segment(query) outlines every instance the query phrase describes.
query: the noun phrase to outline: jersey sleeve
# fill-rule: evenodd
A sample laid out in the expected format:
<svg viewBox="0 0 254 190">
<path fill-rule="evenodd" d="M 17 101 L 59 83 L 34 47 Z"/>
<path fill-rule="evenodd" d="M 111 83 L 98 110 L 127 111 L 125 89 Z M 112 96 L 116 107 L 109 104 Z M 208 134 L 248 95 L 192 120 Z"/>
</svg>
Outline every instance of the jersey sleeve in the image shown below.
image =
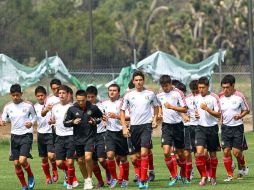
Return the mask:
<svg viewBox="0 0 254 190">
<path fill-rule="evenodd" d="M 187 105 L 186 106 L 186 101 L 183 93 L 181 92 L 178 93 L 178 98 L 179 106 L 182 107 L 186 107 Z"/>
<path fill-rule="evenodd" d="M 160 106 L 159 100 L 158 99 L 156 95 L 155 94 L 154 92 L 152 95 L 151 104 L 154 106 L 152 107 L 156 107 Z"/>
<path fill-rule="evenodd" d="M 243 94 L 241 97 L 241 101 L 242 100 L 240 105 L 242 110 L 247 111 L 249 111 L 249 109 L 250 111 L 249 106 L 245 97 L 244 96 Z"/>
<path fill-rule="evenodd" d="M 126 111 L 129 107 L 129 102 L 128 97 L 129 97 L 127 93 L 122 100 L 121 107 L 120 105 L 121 109 L 122 110 Z"/>
<path fill-rule="evenodd" d="M 30 105 L 29 111 L 31 119 L 31 122 L 34 123 L 35 123 L 37 119 L 37 115 L 35 111 L 35 109 L 33 105 Z"/>
<path fill-rule="evenodd" d="M 76 118 L 73 118 L 72 111 L 71 112 L 72 107 L 69 107 L 66 113 L 65 118 L 63 122 L 64 126 L 67 127 L 73 127 L 74 123 L 73 125 L 73 119 L 74 119 Z"/>
<path fill-rule="evenodd" d="M 6 105 L 3 110 L 2 116 L 1 117 L 2 121 L 3 121 L 7 122 L 8 120 L 8 116 L 9 118 L 7 111 L 8 109 Z"/>
<path fill-rule="evenodd" d="M 161 102 L 159 97 L 160 95 L 161 94 L 157 94 L 156 96 L 159 106 L 162 106 L 162 102 Z"/>
</svg>

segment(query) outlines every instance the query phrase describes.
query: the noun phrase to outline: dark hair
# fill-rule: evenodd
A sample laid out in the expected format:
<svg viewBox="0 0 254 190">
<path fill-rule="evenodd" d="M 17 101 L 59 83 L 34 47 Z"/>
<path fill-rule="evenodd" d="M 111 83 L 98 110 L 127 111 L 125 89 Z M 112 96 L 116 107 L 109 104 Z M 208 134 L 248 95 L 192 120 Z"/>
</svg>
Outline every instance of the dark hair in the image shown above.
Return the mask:
<svg viewBox="0 0 254 190">
<path fill-rule="evenodd" d="M 70 88 L 66 85 L 61 85 L 58 90 L 58 91 L 62 90 L 68 93 L 69 92 L 68 88 Z"/>
<path fill-rule="evenodd" d="M 228 83 L 232 86 L 234 83 L 235 85 L 235 77 L 233 75 L 227 74 L 229 75 L 225 75 L 223 79 L 221 81 L 221 85 L 224 84 L 228 84 Z"/>
<path fill-rule="evenodd" d="M 133 74 L 132 79 L 133 81 L 136 76 L 141 76 L 144 81 L 145 77 L 143 73 L 144 72 L 139 71 L 135 71 Z"/>
<path fill-rule="evenodd" d="M 60 80 L 58 79 L 52 79 L 50 82 L 50 86 L 51 88 L 53 84 L 56 84 L 60 86 L 62 84 Z"/>
<path fill-rule="evenodd" d="M 175 87 L 180 90 L 185 94 L 187 90 L 186 87 L 186 85 L 181 82 L 179 83 L 175 86 Z"/>
<path fill-rule="evenodd" d="M 176 86 L 180 83 L 182 83 L 178 80 L 174 79 L 172 81 L 172 85 L 175 86 Z"/>
<path fill-rule="evenodd" d="M 10 87 L 10 91 L 11 95 L 13 93 L 21 93 L 22 91 L 21 90 L 21 86 L 18 84 L 14 84 Z"/>
<path fill-rule="evenodd" d="M 209 86 L 209 79 L 206 77 L 202 77 L 198 80 L 198 84 L 203 84 L 207 86 Z"/>
<path fill-rule="evenodd" d="M 67 88 L 68 91 L 66 92 L 70 94 L 73 95 L 73 92 L 72 87 L 71 89 L 68 85 Z"/>
<path fill-rule="evenodd" d="M 189 84 L 190 91 L 191 90 L 198 90 L 198 80 L 192 80 Z"/>
<path fill-rule="evenodd" d="M 159 80 L 160 85 L 171 84 L 172 81 L 170 76 L 168 75 L 162 75 Z"/>
<path fill-rule="evenodd" d="M 77 90 L 76 94 L 76 98 L 78 96 L 85 96 L 86 97 L 87 96 L 87 92 L 84 90 Z"/>
<path fill-rule="evenodd" d="M 133 81 L 130 81 L 128 84 L 128 88 L 131 89 L 135 88 L 135 84 L 134 86 Z"/>
<path fill-rule="evenodd" d="M 87 94 L 92 94 L 96 96 L 98 95 L 98 91 L 96 87 L 94 86 L 89 86 L 88 88 L 87 86 L 86 93 Z"/>
<path fill-rule="evenodd" d="M 35 90 L 35 95 L 38 93 L 42 93 L 46 95 L 47 94 L 46 89 L 42 86 L 37 86 Z"/>
<path fill-rule="evenodd" d="M 110 87 L 115 87 L 119 90 L 117 91 L 120 92 L 120 86 L 117 84 L 114 83 L 112 84 L 108 87 L 108 91 Z"/>
</svg>

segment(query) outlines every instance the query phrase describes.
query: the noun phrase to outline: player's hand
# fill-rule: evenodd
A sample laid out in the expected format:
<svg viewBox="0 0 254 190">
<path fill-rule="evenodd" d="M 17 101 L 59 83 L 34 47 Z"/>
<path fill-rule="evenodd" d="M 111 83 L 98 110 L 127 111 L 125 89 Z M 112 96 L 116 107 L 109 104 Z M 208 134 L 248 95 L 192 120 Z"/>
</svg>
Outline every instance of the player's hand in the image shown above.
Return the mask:
<svg viewBox="0 0 254 190">
<path fill-rule="evenodd" d="M 109 121 L 108 120 L 108 118 L 105 114 L 102 116 L 102 120 L 105 122 Z"/>
<path fill-rule="evenodd" d="M 170 103 L 166 102 L 165 104 L 164 102 L 164 106 L 168 109 L 172 109 L 172 105 Z"/>
<path fill-rule="evenodd" d="M 46 106 L 46 110 L 49 111 L 53 108 L 53 104 L 49 104 Z"/>
<path fill-rule="evenodd" d="M 155 129 L 159 126 L 158 125 L 157 121 L 154 120 L 152 123 L 152 128 Z"/>
<path fill-rule="evenodd" d="M 118 118 L 117 114 L 113 113 L 114 112 L 109 112 L 108 115 L 109 118 L 117 119 Z"/>
<path fill-rule="evenodd" d="M 81 122 L 81 118 L 77 118 L 73 120 L 73 124 L 76 125 L 80 124 Z"/>
<path fill-rule="evenodd" d="M 56 122 L 55 118 L 53 117 L 51 117 L 48 122 L 49 125 L 55 124 Z"/>
<path fill-rule="evenodd" d="M 240 120 L 241 119 L 241 115 L 240 114 L 236 114 L 236 116 L 235 114 L 233 118 L 236 120 Z"/>
<path fill-rule="evenodd" d="M 91 117 L 88 122 L 88 124 L 92 125 L 96 125 L 96 123 L 95 119 Z"/>
<path fill-rule="evenodd" d="M 160 121 L 158 122 L 162 121 L 163 117 L 162 113 L 159 113 L 157 117 L 157 121 Z"/>
<path fill-rule="evenodd" d="M 25 125 L 25 127 L 29 129 L 30 128 L 32 127 L 32 122 L 30 121 L 26 121 L 24 125 Z"/>
<path fill-rule="evenodd" d="M 123 127 L 122 132 L 123 132 L 123 136 L 126 137 L 126 138 L 130 136 L 129 129 L 127 127 Z"/>
<path fill-rule="evenodd" d="M 0 126 L 6 126 L 6 122 L 1 120 L 0 122 Z"/>
<path fill-rule="evenodd" d="M 183 121 L 186 123 L 190 121 L 190 117 L 189 116 L 184 114 L 183 116 L 182 114 Z"/>
<path fill-rule="evenodd" d="M 207 104 L 203 103 L 201 103 L 200 108 L 206 111 L 208 107 Z"/>
<path fill-rule="evenodd" d="M 195 117 L 196 119 L 200 119 L 200 116 L 198 111 L 195 111 Z"/>
</svg>

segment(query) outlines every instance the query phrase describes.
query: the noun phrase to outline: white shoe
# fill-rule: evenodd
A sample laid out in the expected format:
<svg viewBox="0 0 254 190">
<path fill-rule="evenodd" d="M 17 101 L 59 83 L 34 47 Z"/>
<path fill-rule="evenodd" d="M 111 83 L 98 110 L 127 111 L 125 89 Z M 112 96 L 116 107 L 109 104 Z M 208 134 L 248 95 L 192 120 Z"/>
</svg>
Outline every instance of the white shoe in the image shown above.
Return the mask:
<svg viewBox="0 0 254 190">
<path fill-rule="evenodd" d="M 194 176 L 194 169 L 192 169 L 190 177 L 190 180 L 192 180 Z"/>
<path fill-rule="evenodd" d="M 73 189 L 72 186 L 72 185 L 67 184 L 67 187 L 65 188 L 69 189 Z"/>
<path fill-rule="evenodd" d="M 249 172 L 249 169 L 246 165 L 245 169 L 241 170 L 244 171 L 241 173 L 245 176 L 247 176 Z"/>
<path fill-rule="evenodd" d="M 84 190 L 88 190 L 93 189 L 93 187 L 92 178 L 87 178 L 86 180 L 85 178 L 84 189 Z"/>
<path fill-rule="evenodd" d="M 234 179 L 233 178 L 232 176 L 228 176 L 224 181 L 225 182 L 230 182 Z"/>
<path fill-rule="evenodd" d="M 243 170 L 238 170 L 237 179 L 243 179 Z"/>
<path fill-rule="evenodd" d="M 73 188 L 75 188 L 79 186 L 79 182 L 78 181 L 74 181 L 72 185 Z"/>
</svg>

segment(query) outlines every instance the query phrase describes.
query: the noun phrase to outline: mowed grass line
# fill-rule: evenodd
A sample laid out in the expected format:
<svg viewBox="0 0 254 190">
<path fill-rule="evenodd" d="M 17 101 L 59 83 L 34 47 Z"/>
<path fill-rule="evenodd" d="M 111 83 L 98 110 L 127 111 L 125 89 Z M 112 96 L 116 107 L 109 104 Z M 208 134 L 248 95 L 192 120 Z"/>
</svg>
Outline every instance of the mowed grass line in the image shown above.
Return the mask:
<svg viewBox="0 0 254 190">
<path fill-rule="evenodd" d="M 254 163 L 253 159 L 254 157 L 254 133 L 252 132 L 246 134 L 249 146 L 249 150 L 245 152 L 245 156 L 249 166 L 250 170 L 249 175 L 242 180 L 238 180 L 236 179 L 230 183 L 223 182 L 223 179 L 225 179 L 226 175 L 222 160 L 222 152 L 218 153 L 219 160 L 219 164 L 217 172 L 217 186 L 212 186 L 208 184 L 204 187 L 198 187 L 199 176 L 198 172 L 194 164 L 195 172 L 195 176 L 193 180 L 191 185 L 187 186 L 182 185 L 180 181 L 175 187 L 171 187 L 170 189 L 186 189 L 192 190 L 197 189 L 208 190 L 212 189 L 221 190 L 233 190 L 231 189 L 251 190 L 254 186 L 254 171 L 253 173 Z M 16 177 L 14 169 L 12 162 L 8 161 L 9 146 L 7 142 L 2 142 L 0 145 L 0 190 L 15 190 L 21 189 L 21 187 L 17 177 Z M 165 165 L 163 157 L 162 150 L 160 144 L 160 138 L 153 138 L 154 148 L 153 147 L 154 156 L 154 160 L 156 176 L 156 180 L 150 183 L 150 189 L 169 189 L 167 186 L 169 175 L 168 169 Z M 63 172 L 59 170 L 60 177 L 58 182 L 54 184 L 45 186 L 45 178 L 43 172 L 41 168 L 40 160 L 38 156 L 37 145 L 38 144 L 34 143 L 32 152 L 35 159 L 29 160 L 33 171 L 35 176 L 36 182 L 35 190 L 59 190 L 64 189 L 62 185 L 63 179 Z M 132 165 L 130 163 L 130 180 L 129 189 L 138 189 L 132 181 L 134 174 Z M 81 186 L 75 189 L 79 190 L 83 189 L 83 181 L 79 169 L 76 163 L 76 173 L 78 178 L 81 183 Z M 96 184 L 96 180 L 94 177 L 94 181 Z M 102 189 L 110 189 L 106 187 Z M 235 170 L 235 177 L 237 172 Z M 114 189 L 121 189 L 120 187 Z M 103 175 L 105 173 L 103 170 Z"/>
</svg>

